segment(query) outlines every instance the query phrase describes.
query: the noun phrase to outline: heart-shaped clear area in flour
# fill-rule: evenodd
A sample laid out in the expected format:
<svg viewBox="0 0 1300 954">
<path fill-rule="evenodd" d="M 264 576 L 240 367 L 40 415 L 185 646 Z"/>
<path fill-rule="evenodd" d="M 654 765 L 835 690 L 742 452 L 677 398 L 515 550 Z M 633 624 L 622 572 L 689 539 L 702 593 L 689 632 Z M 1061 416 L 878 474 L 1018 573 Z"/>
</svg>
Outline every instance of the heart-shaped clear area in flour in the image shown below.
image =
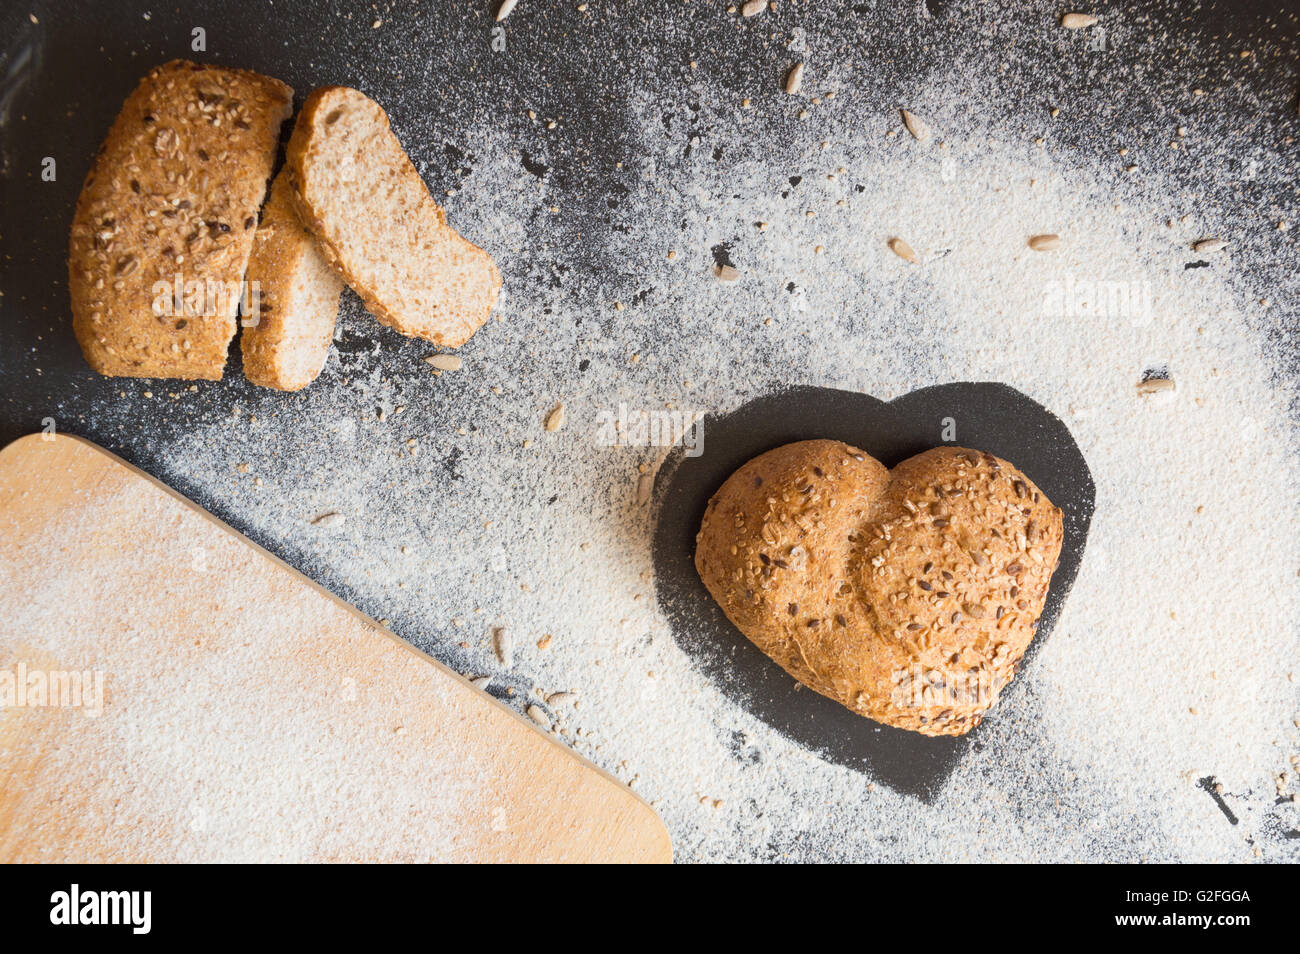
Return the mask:
<svg viewBox="0 0 1300 954">
<path fill-rule="evenodd" d="M 1087 464 L 1063 421 L 1022 393 L 1000 383 L 960 383 L 923 388 L 888 403 L 860 393 L 813 387 L 796 387 L 754 400 L 725 416 L 710 415 L 699 425 L 698 456 L 689 456 L 681 446 L 670 452 L 655 481 L 656 524 L 653 555 L 658 601 L 678 643 L 723 692 L 779 732 L 828 760 L 860 770 L 898 791 L 928 800 L 934 795 L 968 746 L 979 741 L 980 727 L 961 737 L 928 737 L 875 723 L 800 685 L 734 627 L 705 588 L 694 567 L 695 540 L 708 501 L 728 477 L 749 459 L 780 445 L 815 438 L 833 438 L 863 449 L 889 467 L 929 448 L 948 444 L 986 451 L 1018 466 L 1064 513 L 1064 543 L 1037 632 L 1017 676 L 985 718 L 992 721 L 1021 684 L 1034 679 L 1033 658 L 1050 635 L 1080 565 L 1093 510 L 1095 489 Z"/>
</svg>

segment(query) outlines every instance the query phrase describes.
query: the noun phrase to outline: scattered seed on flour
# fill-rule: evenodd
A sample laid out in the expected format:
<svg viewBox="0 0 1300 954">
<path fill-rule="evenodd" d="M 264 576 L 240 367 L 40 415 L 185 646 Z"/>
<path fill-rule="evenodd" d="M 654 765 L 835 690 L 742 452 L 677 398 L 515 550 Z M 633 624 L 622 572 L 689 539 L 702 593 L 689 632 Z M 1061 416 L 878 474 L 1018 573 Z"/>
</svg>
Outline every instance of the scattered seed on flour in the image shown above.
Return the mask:
<svg viewBox="0 0 1300 954">
<path fill-rule="evenodd" d="M 890 249 L 899 257 L 913 264 L 920 264 L 920 258 L 910 245 L 900 238 L 895 237 L 890 239 L 888 244 Z"/>
<path fill-rule="evenodd" d="M 1098 18 L 1092 15 L 1075 12 L 1063 14 L 1061 24 L 1064 28 L 1072 30 L 1085 29 L 1094 25 L 1098 22 Z"/>
<path fill-rule="evenodd" d="M 566 410 L 564 405 L 561 403 L 555 406 L 547 415 L 544 422 L 544 429 L 548 432 L 555 432 L 560 430 L 564 425 L 566 421 Z"/>
<path fill-rule="evenodd" d="M 461 370 L 463 363 L 463 359 L 457 355 L 445 354 L 435 354 L 424 359 L 425 362 L 435 369 L 442 371 L 452 372 Z"/>
<path fill-rule="evenodd" d="M 493 648 L 498 661 L 505 667 L 509 668 L 513 665 L 514 641 L 513 635 L 504 627 L 495 627 L 492 632 Z"/>
<path fill-rule="evenodd" d="M 901 113 L 904 124 L 906 128 L 913 138 L 919 141 L 924 141 L 931 137 L 931 131 L 926 122 L 906 109 L 902 109 Z"/>
<path fill-rule="evenodd" d="M 1139 394 L 1144 395 L 1151 395 L 1163 392 L 1171 392 L 1176 390 L 1176 383 L 1173 379 L 1157 377 L 1147 379 L 1138 383 L 1137 388 Z"/>
<path fill-rule="evenodd" d="M 799 93 L 802 87 L 805 66 L 802 62 L 794 65 L 787 73 L 784 83 L 784 89 L 787 94 L 793 95 Z"/>
</svg>

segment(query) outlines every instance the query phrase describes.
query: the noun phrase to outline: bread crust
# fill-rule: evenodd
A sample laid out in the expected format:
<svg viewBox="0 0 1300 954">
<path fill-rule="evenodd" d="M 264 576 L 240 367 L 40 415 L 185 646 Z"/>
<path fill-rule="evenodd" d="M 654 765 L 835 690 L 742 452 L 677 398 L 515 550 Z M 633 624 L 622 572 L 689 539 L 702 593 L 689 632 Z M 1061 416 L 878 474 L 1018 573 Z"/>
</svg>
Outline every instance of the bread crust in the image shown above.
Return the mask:
<svg viewBox="0 0 1300 954">
<path fill-rule="evenodd" d="M 252 245 L 257 216 L 276 155 L 280 125 L 291 111 L 292 90 L 280 81 L 247 71 L 218 68 L 177 60 L 152 69 L 127 99 L 106 138 L 78 199 L 69 241 L 69 282 L 74 331 L 91 368 L 104 375 L 193 379 L 220 379 L 236 324 L 241 286 Z"/>
<path fill-rule="evenodd" d="M 245 376 L 256 385 L 287 391 L 299 390 L 312 382 L 324 367 L 333 338 L 343 282 L 322 256 L 314 239 L 298 219 L 287 173 L 282 170 L 276 177 L 255 238 L 247 272 L 250 312 L 243 322 L 240 341 Z"/>
<path fill-rule="evenodd" d="M 800 682 L 874 721 L 928 735 L 960 735 L 974 728 L 1013 676 L 1034 635 L 1063 542 L 1062 512 L 1016 467 L 989 454 L 958 447 L 939 447 L 908 459 L 890 471 L 861 450 L 835 440 L 813 440 L 778 447 L 746 463 L 728 479 L 710 501 L 697 538 L 695 565 L 709 592 L 744 635 Z"/>
<path fill-rule="evenodd" d="M 460 347 L 487 320 L 501 289 L 501 277 L 490 256 L 447 225 L 445 212 L 435 201 L 393 132 L 384 109 L 356 89 L 334 86 L 315 90 L 304 103 L 287 148 L 286 159 L 300 219 L 317 240 L 325 257 L 378 320 L 402 333 L 446 347 Z"/>
</svg>

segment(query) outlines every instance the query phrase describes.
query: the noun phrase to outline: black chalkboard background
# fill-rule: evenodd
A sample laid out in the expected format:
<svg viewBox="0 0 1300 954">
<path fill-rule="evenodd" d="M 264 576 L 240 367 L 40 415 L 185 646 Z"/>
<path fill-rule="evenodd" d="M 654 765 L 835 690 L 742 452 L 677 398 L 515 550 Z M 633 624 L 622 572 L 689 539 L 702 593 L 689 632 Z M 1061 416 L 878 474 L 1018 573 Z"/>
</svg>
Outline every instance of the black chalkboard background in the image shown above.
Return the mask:
<svg viewBox="0 0 1300 954">
<path fill-rule="evenodd" d="M 516 297 L 560 270 L 596 281 L 614 269 L 604 250 L 619 227 L 617 205 L 628 175 L 614 164 L 636 140 L 625 109 L 629 98 L 687 86 L 695 58 L 729 97 L 779 97 L 777 65 L 790 61 L 770 36 L 796 25 L 814 35 L 822 57 L 839 56 L 855 90 L 841 106 L 845 122 L 896 110 L 936 66 L 976 55 L 1003 60 L 1000 94 L 982 108 L 1008 139 L 1031 143 L 1051 105 L 1089 121 L 1053 128 L 1054 145 L 1071 156 L 1112 157 L 1119 146 L 1169 138 L 1168 115 L 1150 129 L 1153 101 L 1180 103 L 1197 80 L 1215 88 L 1214 108 L 1193 114 L 1200 139 L 1240 143 L 1240 156 L 1280 153 L 1284 168 L 1240 176 L 1187 150 L 1162 154 L 1159 162 L 1184 184 L 1189 203 L 1212 204 L 1223 231 L 1234 233 L 1234 258 L 1268 270 L 1275 310 L 1248 310 L 1246 321 L 1275 343 L 1265 358 L 1284 382 L 1300 378 L 1296 304 L 1300 275 L 1259 219 L 1297 219 L 1300 166 L 1293 146 L 1277 146 L 1296 127 L 1297 23 L 1292 4 L 1213 0 L 1193 6 L 1174 0 L 1105 3 L 1115 48 L 1087 62 L 1062 63 L 1058 79 L 1045 80 L 1042 64 L 1059 61 L 1057 11 L 1036 3 L 779 3 L 762 30 L 739 31 L 721 3 L 623 0 L 616 16 L 586 17 L 573 1 L 522 0 L 510 23 L 510 55 L 491 51 L 494 2 L 354 4 L 293 0 L 239 4 L 209 0 L 172 4 L 63 0 L 3 5 L 0 24 L 0 445 L 41 428 L 48 417 L 160 477 L 266 547 L 372 613 L 371 594 L 322 570 L 305 553 L 259 531 L 250 505 L 201 491 L 169 471 L 168 445 L 193 429 L 229 418 L 233 407 L 260 414 L 281 400 L 243 381 L 236 348 L 224 382 L 204 382 L 183 403 L 140 403 L 146 383 L 103 379 L 88 371 L 71 333 L 66 282 L 67 234 L 80 185 L 123 99 L 151 66 L 178 57 L 266 72 L 304 93 L 326 84 L 357 85 L 382 103 L 433 193 L 472 186 L 475 157 L 460 150 L 464 130 L 489 125 L 517 149 L 521 172 L 542 176 L 562 215 L 529 219 L 530 246 L 511 257 L 501 236 L 465 230 L 505 267 L 506 293 Z M 759 398 L 731 415 L 707 420 L 709 454 L 663 470 L 656 492 L 672 506 L 654 541 L 660 600 L 684 646 L 719 685 L 780 731 L 835 761 L 862 769 L 905 792 L 928 798 L 968 742 L 926 739 L 875 727 L 810 692 L 793 693 L 790 680 L 728 626 L 695 577 L 687 556 L 704 502 L 732 469 L 768 447 L 808 437 L 837 437 L 859 445 L 889 464 L 939 442 L 936 421 L 957 406 L 959 442 L 1004 456 L 1028 472 L 1067 513 L 1067 544 L 1035 647 L 1045 641 L 1082 557 L 1094 493 L 1085 462 L 1060 421 L 1014 389 L 1016 381 L 931 388 L 886 404 L 864 395 L 799 386 L 819 375 L 791 370 L 793 390 Z M 365 336 L 345 335 L 339 350 L 387 346 L 376 359 L 388 378 L 421 376 L 396 334 L 368 321 Z M 776 151 L 771 141 L 719 138 L 700 132 L 718 162 L 762 158 Z M 523 106 L 566 120 L 540 145 Z M 1239 66 L 1236 51 L 1254 46 L 1281 51 L 1252 70 Z M 1220 52 L 1191 69 L 1184 54 L 1191 42 Z M 673 102 L 662 122 L 690 123 L 690 109 Z M 41 181 L 41 162 L 57 159 L 57 180 Z M 206 51 L 190 49 L 195 26 L 206 29 Z M 344 319 L 362 314 L 351 292 L 344 296 Z M 610 336 L 641 332 L 604 318 Z M 1291 385 L 1292 417 L 1300 420 L 1300 390 Z M 1265 117 L 1252 105 L 1262 99 L 1277 106 Z M 1033 675 L 1032 658 L 1011 693 Z M 586 369 L 576 352 L 566 374 Z"/>
</svg>

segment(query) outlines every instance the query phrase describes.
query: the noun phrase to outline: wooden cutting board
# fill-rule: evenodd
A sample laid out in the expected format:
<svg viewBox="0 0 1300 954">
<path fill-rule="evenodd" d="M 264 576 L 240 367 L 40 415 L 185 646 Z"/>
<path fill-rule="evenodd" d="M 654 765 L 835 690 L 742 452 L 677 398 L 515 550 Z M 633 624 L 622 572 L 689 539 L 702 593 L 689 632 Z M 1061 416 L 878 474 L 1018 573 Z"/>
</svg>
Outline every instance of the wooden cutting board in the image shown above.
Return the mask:
<svg viewBox="0 0 1300 954">
<path fill-rule="evenodd" d="M 0 453 L 0 861 L 285 861 L 664 862 L 672 859 L 668 833 L 653 811 L 620 784 L 496 701 L 154 479 L 87 441 L 69 436 L 31 435 Z"/>
</svg>

